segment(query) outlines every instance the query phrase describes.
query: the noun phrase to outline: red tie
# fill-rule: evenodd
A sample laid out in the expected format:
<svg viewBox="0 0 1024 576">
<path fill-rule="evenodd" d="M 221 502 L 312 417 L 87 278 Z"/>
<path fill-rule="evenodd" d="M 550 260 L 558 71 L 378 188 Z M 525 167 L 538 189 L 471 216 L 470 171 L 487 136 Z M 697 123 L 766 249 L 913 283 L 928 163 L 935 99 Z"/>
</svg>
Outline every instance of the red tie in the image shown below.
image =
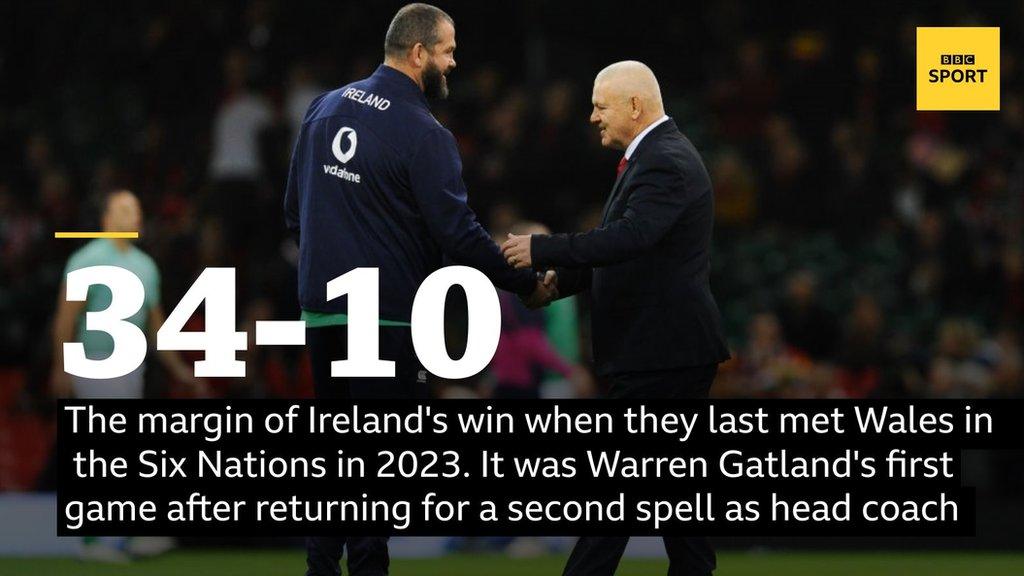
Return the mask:
<svg viewBox="0 0 1024 576">
<path fill-rule="evenodd" d="M 628 163 L 627 159 L 624 155 L 620 160 L 617 167 L 617 177 L 620 176 L 625 169 Z"/>
</svg>

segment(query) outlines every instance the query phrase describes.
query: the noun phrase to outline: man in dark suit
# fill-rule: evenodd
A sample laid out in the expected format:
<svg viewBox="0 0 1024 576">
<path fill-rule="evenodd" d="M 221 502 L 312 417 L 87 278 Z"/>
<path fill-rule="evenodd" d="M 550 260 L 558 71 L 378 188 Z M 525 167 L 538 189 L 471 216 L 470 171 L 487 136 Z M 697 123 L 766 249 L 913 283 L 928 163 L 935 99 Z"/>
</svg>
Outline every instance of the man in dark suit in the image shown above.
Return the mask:
<svg viewBox="0 0 1024 576">
<path fill-rule="evenodd" d="M 713 194 L 709 177 L 697 150 L 665 114 L 657 81 L 651 69 L 638 62 L 618 62 L 601 71 L 594 81 L 592 123 L 600 127 L 602 146 L 625 151 L 600 227 L 585 233 L 523 236 L 510 236 L 502 250 L 512 266 L 556 270 L 559 296 L 568 296 L 589 289 L 591 298 L 593 354 L 597 372 L 611 382 L 611 398 L 706 398 L 720 363 L 729 357 L 722 333 L 720 315 L 709 286 L 709 256 L 713 219 Z M 581 537 L 566 565 L 565 575 L 614 573 L 629 537 Z M 665 537 L 670 564 L 669 574 L 708 575 L 715 569 L 715 554 L 706 538 Z"/>
</svg>

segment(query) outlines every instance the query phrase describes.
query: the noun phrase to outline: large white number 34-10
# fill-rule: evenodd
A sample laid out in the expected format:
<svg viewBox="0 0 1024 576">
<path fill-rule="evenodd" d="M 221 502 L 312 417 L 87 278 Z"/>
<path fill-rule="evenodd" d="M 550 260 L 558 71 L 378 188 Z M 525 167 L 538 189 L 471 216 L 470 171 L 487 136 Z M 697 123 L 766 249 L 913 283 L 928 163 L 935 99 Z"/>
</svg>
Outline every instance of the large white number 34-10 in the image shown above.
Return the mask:
<svg viewBox="0 0 1024 576">
<path fill-rule="evenodd" d="M 423 366 L 432 373 L 447 379 L 467 378 L 483 370 L 494 355 L 500 334 L 500 308 L 495 288 L 482 273 L 470 267 L 452 266 L 435 271 L 423 282 L 414 300 L 411 317 L 411 334 L 416 354 Z M 235 268 L 207 268 L 194 282 L 157 332 L 157 348 L 161 350 L 204 350 L 204 359 L 195 363 L 195 375 L 199 377 L 244 377 L 245 363 L 236 359 L 236 352 L 247 348 L 246 332 L 235 331 Z M 145 335 L 137 326 L 127 320 L 141 309 L 145 299 L 143 285 L 137 276 L 125 269 L 111 266 L 93 266 L 70 272 L 67 278 L 67 300 L 85 301 L 90 285 L 106 285 L 112 292 L 112 305 L 101 311 L 86 312 L 86 329 L 105 331 L 115 340 L 114 352 L 103 360 L 87 359 L 82 343 L 64 343 L 64 371 L 77 376 L 91 378 L 114 378 L 128 374 L 143 364 L 147 348 Z M 334 279 L 326 287 L 328 302 L 348 294 L 348 359 L 332 361 L 331 372 L 334 377 L 395 377 L 395 362 L 379 358 L 379 271 L 375 268 L 358 268 Z M 469 327 L 466 352 L 457 361 L 448 356 L 444 336 L 444 306 L 449 288 L 460 285 L 467 296 Z M 205 329 L 201 332 L 183 330 L 187 321 L 205 301 Z"/>
</svg>

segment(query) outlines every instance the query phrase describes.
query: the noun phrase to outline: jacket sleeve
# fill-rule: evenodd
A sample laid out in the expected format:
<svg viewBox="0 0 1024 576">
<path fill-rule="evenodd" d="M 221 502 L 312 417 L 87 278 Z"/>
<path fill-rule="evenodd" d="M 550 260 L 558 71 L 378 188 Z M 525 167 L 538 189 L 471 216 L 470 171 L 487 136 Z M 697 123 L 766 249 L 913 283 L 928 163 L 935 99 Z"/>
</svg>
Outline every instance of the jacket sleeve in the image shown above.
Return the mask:
<svg viewBox="0 0 1024 576">
<path fill-rule="evenodd" d="M 298 179 L 298 160 L 300 143 L 302 142 L 302 136 L 300 135 L 293 149 L 287 180 L 285 193 L 284 210 L 285 224 L 288 231 L 291 232 L 296 241 L 299 241 L 300 231 L 300 217 L 299 202 Z"/>
<path fill-rule="evenodd" d="M 572 296 L 589 289 L 591 285 L 592 268 L 588 267 L 584 268 L 556 268 L 557 278 L 557 286 L 559 298 L 564 298 Z"/>
<path fill-rule="evenodd" d="M 534 266 L 539 269 L 560 266 L 572 268 L 605 266 L 628 261 L 650 249 L 670 230 L 693 199 L 686 189 L 683 170 L 666 162 L 638 172 L 633 178 L 632 190 L 622 217 L 588 232 L 550 235 L 533 235 L 531 241 L 531 254 Z"/>
<path fill-rule="evenodd" d="M 499 288 L 525 296 L 532 293 L 537 284 L 533 271 L 514 269 L 507 264 L 498 246 L 478 222 L 474 213 L 467 204 L 467 191 L 461 175 L 462 167 L 455 140 L 449 131 L 439 126 L 423 137 L 417 146 L 410 164 L 410 182 L 413 193 L 430 233 L 445 254 L 455 263 L 470 266 L 481 271 Z"/>
<path fill-rule="evenodd" d="M 311 102 L 304 116 L 303 122 L 293 148 L 286 185 L 284 207 L 285 226 L 298 243 L 300 237 L 301 219 L 299 171 L 304 152 L 303 145 L 307 135 L 307 128 L 306 124 L 316 113 L 322 100 L 330 93 L 326 92 L 315 97 Z"/>
</svg>

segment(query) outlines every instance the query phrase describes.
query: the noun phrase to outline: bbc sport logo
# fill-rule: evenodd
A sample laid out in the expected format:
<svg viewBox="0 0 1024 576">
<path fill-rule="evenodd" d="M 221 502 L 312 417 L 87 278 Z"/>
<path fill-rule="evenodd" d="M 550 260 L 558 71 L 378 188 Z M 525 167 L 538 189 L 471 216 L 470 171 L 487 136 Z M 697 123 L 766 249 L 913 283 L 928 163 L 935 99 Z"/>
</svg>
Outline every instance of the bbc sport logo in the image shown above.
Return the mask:
<svg viewBox="0 0 1024 576">
<path fill-rule="evenodd" d="M 929 83 L 942 83 L 948 80 L 954 83 L 984 83 L 986 74 L 989 70 L 982 68 L 974 68 L 976 59 L 974 54 L 942 54 L 940 58 L 940 65 L 944 67 L 959 66 L 955 68 L 929 69 Z"/>
<path fill-rule="evenodd" d="M 1000 29 L 996 27 L 918 27 L 917 32 L 917 110 L 956 111 L 995 111 L 1000 109 Z"/>
</svg>

